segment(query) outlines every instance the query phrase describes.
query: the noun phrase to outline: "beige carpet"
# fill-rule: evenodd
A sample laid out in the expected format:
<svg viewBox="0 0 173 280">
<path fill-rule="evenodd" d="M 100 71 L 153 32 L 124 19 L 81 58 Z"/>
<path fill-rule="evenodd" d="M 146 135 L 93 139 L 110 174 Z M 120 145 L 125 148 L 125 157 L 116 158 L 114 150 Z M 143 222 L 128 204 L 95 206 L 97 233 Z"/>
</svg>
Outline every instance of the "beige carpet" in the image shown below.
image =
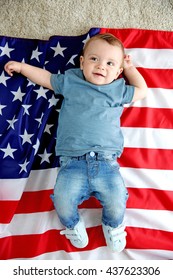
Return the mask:
<svg viewBox="0 0 173 280">
<path fill-rule="evenodd" d="M 79 35 L 85 33 L 92 27 L 101 27 L 124 28 L 131 27 L 135 28 L 169 30 L 173 31 L 173 0 L 38 0 L 0 0 L 0 35 L 5 35 L 15 37 L 46 39 L 53 35 Z"/>
</svg>

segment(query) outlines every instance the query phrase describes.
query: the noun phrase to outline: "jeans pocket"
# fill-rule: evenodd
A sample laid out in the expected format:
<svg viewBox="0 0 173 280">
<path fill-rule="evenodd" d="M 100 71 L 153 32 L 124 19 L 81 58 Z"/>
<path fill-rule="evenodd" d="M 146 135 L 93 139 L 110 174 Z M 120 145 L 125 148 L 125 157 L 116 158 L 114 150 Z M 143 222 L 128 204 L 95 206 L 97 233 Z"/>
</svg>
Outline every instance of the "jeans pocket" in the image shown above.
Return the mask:
<svg viewBox="0 0 173 280">
<path fill-rule="evenodd" d="M 113 159 L 111 160 L 105 160 L 106 164 L 113 170 L 119 170 L 119 165 L 117 161 L 115 160 L 117 159 Z"/>
<path fill-rule="evenodd" d="M 70 162 L 71 161 L 71 157 L 65 156 L 61 156 L 59 160 L 60 164 L 61 169 L 62 168 L 67 167 L 67 166 Z"/>
</svg>

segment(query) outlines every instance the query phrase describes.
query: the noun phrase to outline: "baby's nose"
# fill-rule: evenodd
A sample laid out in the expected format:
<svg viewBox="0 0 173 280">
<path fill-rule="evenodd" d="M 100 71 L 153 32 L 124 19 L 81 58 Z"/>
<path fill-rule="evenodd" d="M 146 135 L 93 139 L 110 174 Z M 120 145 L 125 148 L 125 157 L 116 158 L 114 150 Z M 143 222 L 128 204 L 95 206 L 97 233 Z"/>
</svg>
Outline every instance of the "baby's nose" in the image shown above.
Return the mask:
<svg viewBox="0 0 173 280">
<path fill-rule="evenodd" d="M 99 63 L 97 67 L 99 69 L 105 70 L 103 69 L 105 68 L 103 64 Z"/>
</svg>

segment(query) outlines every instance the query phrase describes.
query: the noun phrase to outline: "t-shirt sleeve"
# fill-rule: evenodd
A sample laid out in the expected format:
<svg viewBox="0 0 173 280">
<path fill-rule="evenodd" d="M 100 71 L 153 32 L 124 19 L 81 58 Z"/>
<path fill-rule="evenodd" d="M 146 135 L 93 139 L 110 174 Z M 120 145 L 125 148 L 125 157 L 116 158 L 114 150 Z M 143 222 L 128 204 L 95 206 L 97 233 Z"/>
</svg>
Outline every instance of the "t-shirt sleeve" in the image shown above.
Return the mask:
<svg viewBox="0 0 173 280">
<path fill-rule="evenodd" d="M 51 85 L 53 89 L 55 94 L 59 94 L 63 95 L 63 91 L 64 79 L 64 75 L 62 74 L 52 74 L 50 78 Z"/>
<path fill-rule="evenodd" d="M 131 85 L 124 85 L 124 87 L 122 99 L 122 104 L 127 104 L 131 103 L 133 98 L 134 94 L 135 87 Z"/>
</svg>

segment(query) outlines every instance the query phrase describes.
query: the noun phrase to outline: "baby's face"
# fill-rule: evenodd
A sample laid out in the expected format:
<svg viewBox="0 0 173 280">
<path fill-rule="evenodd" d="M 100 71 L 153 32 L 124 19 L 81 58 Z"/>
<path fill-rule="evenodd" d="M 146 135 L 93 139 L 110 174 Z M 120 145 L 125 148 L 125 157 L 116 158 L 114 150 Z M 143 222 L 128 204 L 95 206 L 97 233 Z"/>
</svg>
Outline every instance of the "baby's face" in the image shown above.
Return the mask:
<svg viewBox="0 0 173 280">
<path fill-rule="evenodd" d="M 112 81 L 116 79 L 123 70 L 121 66 L 123 57 L 122 50 L 117 46 L 111 45 L 105 41 L 101 39 L 98 39 L 91 41 L 85 51 L 84 56 L 80 56 L 80 66 L 87 81 L 97 85 L 103 85 L 111 83 Z"/>
</svg>

